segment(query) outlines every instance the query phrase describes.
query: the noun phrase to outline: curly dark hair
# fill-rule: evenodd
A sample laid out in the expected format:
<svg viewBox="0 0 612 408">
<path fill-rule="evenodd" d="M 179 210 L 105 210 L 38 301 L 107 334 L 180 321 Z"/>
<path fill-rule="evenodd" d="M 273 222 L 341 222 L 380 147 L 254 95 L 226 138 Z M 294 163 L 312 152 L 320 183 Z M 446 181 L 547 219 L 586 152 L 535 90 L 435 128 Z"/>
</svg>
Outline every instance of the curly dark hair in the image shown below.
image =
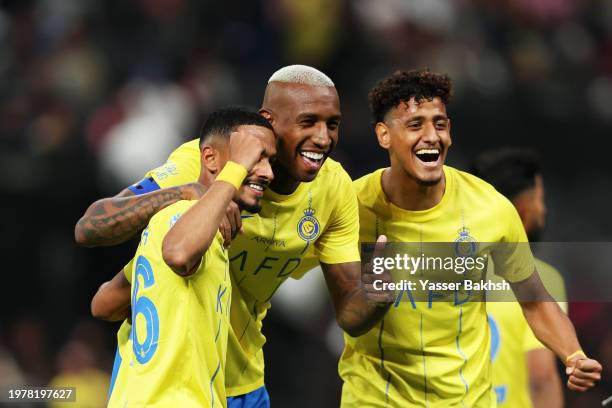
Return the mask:
<svg viewBox="0 0 612 408">
<path fill-rule="evenodd" d="M 431 72 L 427 69 L 420 70 L 402 71 L 398 70 L 390 76 L 377 83 L 375 87 L 370 90 L 368 97 L 370 109 L 374 123 L 382 122 L 386 114 L 392 109 L 396 107 L 403 102 L 407 102 L 414 97 L 417 103 L 439 97 L 445 105 L 449 103 L 452 95 L 452 85 L 451 80 L 447 75 Z"/>
</svg>

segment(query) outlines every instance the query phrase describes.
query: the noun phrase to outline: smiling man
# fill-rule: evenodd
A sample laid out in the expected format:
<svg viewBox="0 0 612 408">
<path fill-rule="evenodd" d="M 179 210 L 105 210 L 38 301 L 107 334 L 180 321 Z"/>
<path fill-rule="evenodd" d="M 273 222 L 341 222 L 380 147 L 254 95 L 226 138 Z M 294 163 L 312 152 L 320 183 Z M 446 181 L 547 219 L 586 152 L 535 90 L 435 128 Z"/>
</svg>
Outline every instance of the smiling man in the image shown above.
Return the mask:
<svg viewBox="0 0 612 408">
<path fill-rule="evenodd" d="M 130 337 L 131 351 L 124 350 L 123 359 L 116 362 L 114 380 L 119 376 L 121 382 L 114 391 L 115 380 L 109 393 L 109 407 L 139 406 L 180 407 L 226 406 L 225 367 L 229 319 L 228 307 L 219 307 L 228 303 L 231 296 L 231 284 L 228 272 L 228 254 L 218 229 L 229 202 L 233 200 L 242 208 L 258 209 L 262 193 L 273 177 L 270 163 L 275 155 L 275 138 L 270 124 L 257 113 L 241 109 L 227 108 L 212 113 L 205 122 L 199 142 L 201 163 L 199 182 L 208 189 L 199 200 L 184 200 L 171 204 L 153 216 L 143 232 L 131 266 L 106 286 L 110 292 L 131 289 L 132 333 Z M 103 295 L 104 289 L 96 296 Z"/>
<path fill-rule="evenodd" d="M 509 243 L 512 250 L 493 254 L 497 272 L 509 282 L 518 299 L 535 299 L 548 301 L 526 301 L 521 304 L 524 315 L 536 336 L 560 357 L 568 368 L 568 388 L 583 391 L 593 386 L 600 378 L 601 367 L 598 362 L 587 358 L 581 350 L 572 324 L 544 289 L 537 275 L 521 221 L 513 205 L 490 185 L 471 175 L 443 165 L 451 145 L 450 122 L 446 109 L 451 95 L 451 82 L 447 76 L 423 70 L 406 72 L 399 71 L 378 83 L 370 92 L 369 99 L 379 145 L 389 152 L 390 167 L 378 170 L 355 181 L 359 204 L 361 242 L 371 242 L 384 233 L 390 242 L 424 243 L 429 242 L 450 243 L 449 248 L 457 248 L 461 242 L 473 244 L 475 249 L 479 243 Z M 410 295 L 400 292 L 394 305 L 376 328 L 357 338 L 345 337 L 346 345 L 338 368 L 343 381 L 342 407 L 491 407 L 496 405 L 490 375 L 489 345 L 490 340 L 485 301 L 436 301 L 422 302 L 406 301 Z M 429 299 L 443 294 L 430 292 Z"/>
<path fill-rule="evenodd" d="M 338 94 L 330 78 L 314 68 L 293 64 L 278 70 L 269 79 L 260 113 L 273 126 L 277 139 L 277 160 L 273 165 L 275 178 L 263 195 L 260 212 L 256 214 L 242 213 L 243 221 L 234 218 L 235 226 L 243 230 L 233 240 L 228 250 L 233 291 L 231 299 L 230 323 L 226 369 L 226 383 L 229 407 L 268 407 L 269 399 L 264 383 L 263 346 L 266 340 L 261 330 L 273 294 L 288 277 L 297 277 L 321 263 L 340 327 L 352 336 L 366 333 L 387 311 L 389 302 L 367 301 L 364 295 L 370 290 L 361 286 L 361 267 L 358 243 L 359 226 L 357 201 L 349 176 L 339 163 L 328 157 L 337 143 L 341 116 Z M 107 245 L 123 241 L 138 232 L 143 222 L 164 206 L 193 189 L 191 185 L 199 176 L 197 140 L 181 146 L 170 155 L 167 163 L 149 172 L 145 178 L 116 197 L 100 200 L 90 207 L 74 229 L 77 241 L 84 245 Z M 94 307 L 102 305 L 98 317 L 114 320 L 127 317 L 125 310 L 130 297 L 102 291 L 94 301 Z M 129 352 L 128 341 L 129 325 L 126 321 L 119 334 L 119 355 Z"/>
</svg>

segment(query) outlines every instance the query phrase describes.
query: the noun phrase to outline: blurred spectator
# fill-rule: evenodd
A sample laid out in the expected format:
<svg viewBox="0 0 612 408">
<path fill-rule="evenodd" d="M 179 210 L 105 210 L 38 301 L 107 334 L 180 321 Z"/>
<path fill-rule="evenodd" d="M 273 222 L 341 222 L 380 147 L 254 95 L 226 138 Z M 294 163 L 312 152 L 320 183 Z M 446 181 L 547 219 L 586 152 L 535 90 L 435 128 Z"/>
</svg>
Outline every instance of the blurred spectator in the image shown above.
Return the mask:
<svg viewBox="0 0 612 408">
<path fill-rule="evenodd" d="M 168 153 L 183 142 L 194 121 L 194 110 L 186 93 L 176 85 L 161 85 L 142 83 L 130 83 L 122 93 L 124 118 L 110 128 L 107 135 L 100 144 L 99 156 L 103 178 L 112 177 L 114 190 L 133 183 L 142 177 L 147 171 L 164 163 Z"/>
<path fill-rule="evenodd" d="M 336 51 L 341 33 L 342 0 L 313 0 L 306 2 L 298 0 L 278 0 L 269 2 L 276 6 L 274 17 L 281 30 L 286 32 L 284 48 L 285 60 L 309 65 L 320 66 L 326 63 Z"/>
<path fill-rule="evenodd" d="M 27 384 L 25 378 L 25 377 L 19 368 L 14 358 L 8 352 L 3 346 L 0 346 L 0 387 L 5 387 L 19 385 L 23 385 Z"/>
<path fill-rule="evenodd" d="M 69 405 L 80 408 L 87 408 L 106 407 L 107 398 L 110 381 L 110 376 L 108 372 L 100 369 L 100 359 L 106 358 L 111 359 L 104 351 L 102 346 L 99 326 L 84 322 L 80 322 L 73 331 L 71 336 L 58 352 L 56 359 L 56 367 L 57 373 L 49 382 L 49 387 L 75 387 L 76 401 L 71 403 L 63 402 L 51 403 L 50 407 L 57 408 Z"/>
<path fill-rule="evenodd" d="M 81 341 L 76 340 L 70 341 L 58 352 L 57 360 L 58 374 L 50 381 L 49 386 L 58 388 L 65 387 L 75 387 L 76 402 L 60 402 L 50 403 L 50 408 L 63 407 L 69 404 L 73 407 L 84 408 L 106 407 L 107 397 L 110 381 L 110 375 L 96 368 L 94 363 L 95 361 L 94 353 L 90 345 Z"/>
<path fill-rule="evenodd" d="M 130 259 L 130 245 L 92 250 L 77 248 L 71 240 L 74 223 L 88 204 L 139 179 L 148 169 L 161 164 L 176 145 L 196 137 L 204 114 L 224 104 L 244 104 L 257 108 L 268 76 L 282 65 L 307 62 L 325 70 L 339 87 L 343 114 L 342 134 L 335 154 L 355 178 L 386 164 L 386 155 L 376 144 L 367 115 L 366 92 L 375 81 L 394 70 L 426 66 L 452 75 L 457 95 L 450 106 L 454 137 L 462 142 L 451 150 L 449 164 L 461 167 L 474 152 L 501 145 L 527 145 L 547 153 L 550 226 L 543 239 L 554 241 L 610 241 L 612 197 L 609 186 L 612 173 L 604 155 L 612 118 L 612 2 L 565 0 L 312 0 L 264 0 L 257 2 L 168 0 L 108 2 L 89 0 L 9 0 L 0 2 L 0 175 L 0 201 L 6 215 L 1 225 L 5 278 L 0 290 L 0 323 L 5 330 L 7 357 L 0 357 L 0 366 L 23 375 L 25 384 L 47 384 L 52 374 L 51 362 L 63 343 L 58 363 L 64 376 L 75 372 L 80 382 L 92 367 L 91 344 L 106 371 L 111 363 L 115 327 L 109 325 L 95 337 L 66 340 L 66 336 L 89 311 L 88 302 L 98 285 L 112 276 Z M 269 319 L 270 347 L 266 348 L 273 400 L 290 401 L 313 373 L 287 371 L 285 352 L 298 348 L 305 357 L 294 364 L 309 364 L 309 370 L 328 370 L 336 381 L 334 354 L 326 351 L 325 340 L 330 311 L 319 281 L 302 281 L 280 293 Z M 611 324 L 605 304 L 592 304 L 570 310 L 582 338 L 588 338 L 588 349 L 608 367 L 612 365 L 605 343 Z M 320 395 L 303 394 L 304 405 L 337 406 L 338 383 L 316 372 Z M 595 393 L 585 396 L 569 395 L 568 406 L 581 406 L 600 397 Z M 587 138 L 587 147 L 596 150 L 590 158 L 576 156 Z M 602 395 L 612 393 L 609 382 L 598 387 Z M 328 337 L 332 349 L 339 347 L 332 329 Z M 307 287 L 302 298 L 294 295 Z"/>
<path fill-rule="evenodd" d="M 25 317 L 16 322 L 10 329 L 8 334 L 9 338 L 9 346 L 19 366 L 24 372 L 26 384 L 40 386 L 46 384 L 50 377 L 52 372 L 50 362 L 51 354 L 48 348 L 47 335 L 46 327 L 37 318 Z"/>
</svg>

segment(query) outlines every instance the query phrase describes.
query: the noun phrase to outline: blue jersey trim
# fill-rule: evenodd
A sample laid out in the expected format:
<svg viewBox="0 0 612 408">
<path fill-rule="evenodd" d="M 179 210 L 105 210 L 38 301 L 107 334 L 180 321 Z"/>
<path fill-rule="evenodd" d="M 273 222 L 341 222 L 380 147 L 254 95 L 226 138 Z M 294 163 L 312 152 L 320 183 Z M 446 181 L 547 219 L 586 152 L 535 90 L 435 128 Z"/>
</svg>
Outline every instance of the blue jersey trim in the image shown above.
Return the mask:
<svg viewBox="0 0 612 408">
<path fill-rule="evenodd" d="M 495 361 L 495 360 L 500 349 L 500 339 L 501 341 L 499 329 L 495 320 L 492 315 L 488 315 L 488 320 L 491 336 L 491 344 L 490 357 L 491 361 Z"/>
<path fill-rule="evenodd" d="M 423 314 L 421 311 L 420 316 L 420 347 L 422 356 L 423 368 L 424 393 L 424 397 L 427 406 L 428 400 L 428 388 L 427 379 L 426 360 L 426 356 L 424 347 L 423 332 Z"/>
<path fill-rule="evenodd" d="M 469 390 L 469 386 L 463 374 L 463 369 L 466 365 L 468 361 L 467 356 L 463 352 L 460 346 L 460 337 L 462 333 L 462 323 L 463 311 L 461 306 L 459 312 L 459 329 L 458 333 L 456 337 L 456 345 L 458 353 L 463 359 L 464 361 L 463 365 L 460 367 L 459 374 L 461 381 L 465 388 L 465 395 L 466 397 Z M 462 405 L 464 403 L 462 399 Z"/>
<path fill-rule="evenodd" d="M 219 372 L 221 364 L 221 362 L 219 362 L 217 367 L 212 377 L 210 382 L 211 402 L 211 407 L 214 408 L 215 402 L 215 396 L 213 388 L 213 384 L 216 377 Z"/>
<path fill-rule="evenodd" d="M 108 399 L 110 400 L 118 373 L 119 369 L 121 365 L 122 361 L 119 351 L 119 348 L 117 348 L 113 366 L 111 378 L 109 391 L 108 395 Z"/>
<path fill-rule="evenodd" d="M 128 187 L 128 189 L 134 193 L 135 195 L 139 195 L 148 193 L 154 191 L 160 190 L 160 186 L 157 183 L 152 177 L 148 177 Z"/>
<path fill-rule="evenodd" d="M 237 396 L 231 397 L 227 397 L 227 408 L 270 408 L 270 399 L 267 391 L 264 385 L 263 386 L 249 393 Z"/>
</svg>

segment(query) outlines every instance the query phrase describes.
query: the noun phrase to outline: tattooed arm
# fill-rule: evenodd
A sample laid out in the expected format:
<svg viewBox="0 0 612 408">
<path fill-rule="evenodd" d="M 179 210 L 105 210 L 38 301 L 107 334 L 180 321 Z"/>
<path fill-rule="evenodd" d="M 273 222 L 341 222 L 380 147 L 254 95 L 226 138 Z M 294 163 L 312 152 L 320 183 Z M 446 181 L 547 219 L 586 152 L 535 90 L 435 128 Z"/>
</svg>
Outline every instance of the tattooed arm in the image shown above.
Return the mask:
<svg viewBox="0 0 612 408">
<path fill-rule="evenodd" d="M 105 246 L 115 245 L 126 241 L 134 236 L 147 225 L 150 218 L 157 212 L 167 206 L 183 199 L 197 199 L 204 194 L 204 187 L 197 182 L 163 189 L 140 195 L 136 195 L 127 188 L 115 196 L 99 200 L 93 203 L 77 223 L 75 227 L 75 239 L 78 244 L 86 247 Z"/>
</svg>

